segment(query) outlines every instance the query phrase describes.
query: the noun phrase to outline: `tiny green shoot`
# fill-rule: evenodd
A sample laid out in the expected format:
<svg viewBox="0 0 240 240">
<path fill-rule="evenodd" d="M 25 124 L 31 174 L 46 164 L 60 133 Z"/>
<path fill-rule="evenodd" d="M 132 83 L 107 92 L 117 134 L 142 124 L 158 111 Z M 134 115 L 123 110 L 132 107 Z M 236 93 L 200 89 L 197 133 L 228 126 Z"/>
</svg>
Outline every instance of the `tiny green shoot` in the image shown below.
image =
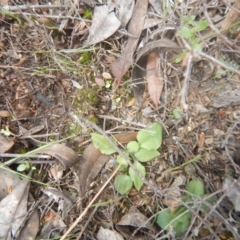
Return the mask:
<svg viewBox="0 0 240 240">
<path fill-rule="evenodd" d="M 201 40 L 202 39 L 198 37 L 197 33 L 199 33 L 202 31 L 207 29 L 209 25 L 207 21 L 208 20 L 204 20 L 196 21 L 196 16 L 192 15 L 193 16 L 184 16 L 183 19 L 183 24 L 177 34 L 181 37 L 185 39 L 192 48 L 199 51 L 202 51 Z M 176 59 L 176 63 L 178 63 L 182 61 L 185 56 L 186 56 L 187 52 L 185 49 Z"/>
</svg>

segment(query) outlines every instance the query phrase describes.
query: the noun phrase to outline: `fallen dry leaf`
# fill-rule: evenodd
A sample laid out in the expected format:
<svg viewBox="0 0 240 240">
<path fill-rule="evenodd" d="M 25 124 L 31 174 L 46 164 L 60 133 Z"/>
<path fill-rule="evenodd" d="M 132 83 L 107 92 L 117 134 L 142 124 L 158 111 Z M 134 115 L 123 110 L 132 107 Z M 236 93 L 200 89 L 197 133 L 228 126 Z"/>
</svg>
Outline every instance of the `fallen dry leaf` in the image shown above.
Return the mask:
<svg viewBox="0 0 240 240">
<path fill-rule="evenodd" d="M 124 238 L 117 232 L 113 230 L 107 229 L 105 229 L 102 227 L 101 226 L 97 234 L 97 239 L 100 240 L 104 240 L 108 239 L 115 240 L 124 240 Z"/>
<path fill-rule="evenodd" d="M 128 213 L 124 215 L 120 221 L 116 224 L 116 228 L 122 235 L 126 237 L 126 239 L 141 239 L 145 236 L 146 232 L 148 232 L 148 234 L 153 234 L 155 233 L 155 229 L 147 217 L 140 213 L 136 207 L 131 207 Z M 136 232 L 133 238 L 133 234 L 136 229 Z"/>
<path fill-rule="evenodd" d="M 86 147 L 84 151 L 81 159 L 79 165 L 78 177 L 80 188 L 79 194 L 81 198 L 82 197 L 83 197 L 87 190 L 90 185 L 94 180 L 103 167 L 110 158 L 110 156 L 108 155 L 103 154 L 97 149 L 95 147 L 93 143 L 92 143 Z M 115 134 L 114 137 L 116 140 L 122 144 L 127 143 L 130 141 L 136 140 L 137 132 L 129 132 L 131 133 L 119 134 Z"/>
<path fill-rule="evenodd" d="M 131 19 L 134 7 L 135 1 L 133 0 L 116 0 L 117 17 L 120 19 L 121 23 L 121 28 L 125 28 L 130 19 Z"/>
<path fill-rule="evenodd" d="M 151 99 L 155 105 L 156 108 L 158 108 L 158 106 L 159 102 L 163 87 L 163 74 L 161 71 L 159 61 L 159 55 L 154 51 L 150 52 L 147 59 L 146 70 L 146 76 L 148 88 L 148 91 Z"/>
<path fill-rule="evenodd" d="M 101 87 L 105 86 L 105 83 L 103 79 L 98 77 L 95 77 L 95 81 L 97 85 Z"/>
<path fill-rule="evenodd" d="M 145 15 L 147 10 L 148 2 L 147 0 L 137 0 L 136 4 L 134 8 L 132 17 L 129 24 L 128 30 L 129 36 L 128 41 L 122 53 L 119 58 L 114 61 L 111 66 L 111 69 L 112 73 L 116 79 L 115 89 L 117 88 L 120 83 L 122 78 L 125 74 L 133 62 L 133 54 L 137 46 L 138 40 L 141 34 L 144 25 L 145 19 Z"/>
<path fill-rule="evenodd" d="M 166 49 L 170 49 L 170 53 L 175 54 L 179 53 L 180 52 L 180 48 L 173 42 L 169 39 L 161 39 L 159 40 L 147 43 L 146 45 L 141 48 L 136 57 L 136 64 L 133 69 L 132 74 L 133 92 L 139 106 L 141 106 L 142 102 L 142 96 L 145 90 L 145 86 L 144 79 L 146 75 L 146 71 L 145 70 L 148 58 L 148 56 L 147 55 L 151 52 L 156 51 L 154 52 L 166 51 Z"/>
<path fill-rule="evenodd" d="M 29 186 L 29 181 L 25 180 L 21 180 L 17 175 L 11 172 L 7 169 L 2 169 L 1 167 L 0 172 L 0 183 L 1 187 L 0 196 L 0 239 L 10 240 L 11 239 L 17 239 L 18 235 L 24 226 L 27 214 L 27 209 Z M 27 239 L 31 238 L 35 239 L 39 226 L 39 218 L 37 218 L 33 225 L 36 231 L 30 232 L 32 231 L 26 231 L 31 235 L 27 235 Z M 9 193 L 7 193 L 9 186 L 12 186 L 12 191 Z"/>
<path fill-rule="evenodd" d="M 81 159 L 79 165 L 78 175 L 80 187 L 79 192 L 80 197 L 82 198 L 90 185 L 101 170 L 105 164 L 110 158 L 110 156 L 102 154 L 98 149 L 97 150 L 92 142 L 91 144 L 86 147 L 84 151 Z"/>
<path fill-rule="evenodd" d="M 89 30 L 89 35 L 87 40 L 85 44 L 86 46 L 95 44 L 100 42 L 106 39 L 116 32 L 122 23 L 119 20 L 116 16 L 114 11 L 109 11 L 109 7 L 106 5 L 96 5 L 94 9 L 93 19 L 92 20 L 92 24 Z"/>
<path fill-rule="evenodd" d="M 70 148 L 62 144 L 55 144 L 53 145 L 48 147 L 41 150 L 41 153 L 45 153 L 50 155 L 58 159 L 64 169 L 65 170 L 69 168 L 75 164 L 79 158 L 78 154 Z"/>
<path fill-rule="evenodd" d="M 103 72 L 102 75 L 103 78 L 106 79 L 111 79 L 112 78 L 111 74 L 107 72 Z"/>
<path fill-rule="evenodd" d="M 2 134 L 0 134 L 0 153 L 4 153 L 10 150 L 14 144 L 14 140 L 13 142 L 9 137 L 7 137 Z"/>
<path fill-rule="evenodd" d="M 224 182 L 223 185 L 223 189 L 226 190 L 227 196 L 234 206 L 235 210 L 235 211 L 239 212 L 240 210 L 240 178 L 239 178 L 236 180 L 229 177 L 227 177 Z"/>
</svg>

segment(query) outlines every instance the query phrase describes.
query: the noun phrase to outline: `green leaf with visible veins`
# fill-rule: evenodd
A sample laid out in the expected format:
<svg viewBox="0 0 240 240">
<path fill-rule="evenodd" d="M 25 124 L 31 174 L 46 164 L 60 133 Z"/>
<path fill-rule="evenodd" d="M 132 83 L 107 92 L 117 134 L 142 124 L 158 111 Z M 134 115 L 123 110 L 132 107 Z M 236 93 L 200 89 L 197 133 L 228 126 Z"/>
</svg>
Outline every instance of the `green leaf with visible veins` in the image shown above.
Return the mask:
<svg viewBox="0 0 240 240">
<path fill-rule="evenodd" d="M 204 186 L 202 182 L 203 181 L 201 181 L 198 179 L 194 179 L 192 180 L 187 184 L 186 189 L 188 191 L 194 195 L 199 196 L 197 197 L 202 197 L 204 194 Z"/>
<path fill-rule="evenodd" d="M 134 184 L 135 188 L 139 191 L 143 184 L 143 182 L 141 178 L 139 177 L 138 176 L 132 168 L 130 166 L 129 171 L 129 175 L 131 178 Z M 142 174 L 143 177 L 145 177 L 146 173 L 145 167 L 139 162 L 138 161 L 134 161 L 134 165 L 138 171 Z"/>
<path fill-rule="evenodd" d="M 142 148 L 139 151 L 133 155 L 141 162 L 146 162 L 151 160 L 156 157 L 160 155 L 160 153 L 156 150 L 149 150 Z"/>
<path fill-rule="evenodd" d="M 122 174 L 123 175 L 118 175 L 115 179 L 114 184 L 118 192 L 122 195 L 126 194 L 127 193 L 131 190 L 133 183 L 131 179 L 128 175 Z"/>
<path fill-rule="evenodd" d="M 114 148 L 108 140 L 103 136 L 99 134 L 93 133 L 92 132 L 91 137 L 92 141 L 94 145 L 97 149 L 99 149 L 102 154 L 110 155 L 116 152 L 115 148 Z M 111 140 L 114 141 L 114 139 Z"/>
<path fill-rule="evenodd" d="M 137 139 L 140 145 L 140 148 L 143 148 L 149 150 L 156 150 L 161 146 L 162 142 L 162 125 L 156 122 L 149 126 L 139 131 L 137 135 Z"/>
</svg>

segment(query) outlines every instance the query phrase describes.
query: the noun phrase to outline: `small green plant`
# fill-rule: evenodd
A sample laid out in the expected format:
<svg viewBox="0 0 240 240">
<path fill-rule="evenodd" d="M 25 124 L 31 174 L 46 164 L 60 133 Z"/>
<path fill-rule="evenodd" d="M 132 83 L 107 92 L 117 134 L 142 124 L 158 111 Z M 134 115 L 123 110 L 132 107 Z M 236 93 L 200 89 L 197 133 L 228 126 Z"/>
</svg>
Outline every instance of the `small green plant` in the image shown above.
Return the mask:
<svg viewBox="0 0 240 240">
<path fill-rule="evenodd" d="M 91 20 L 92 18 L 92 13 L 91 9 L 87 8 L 85 9 L 84 10 L 83 17 L 86 19 Z"/>
<path fill-rule="evenodd" d="M 20 172 L 22 172 L 26 170 L 33 169 L 31 170 L 36 170 L 36 168 L 32 166 L 32 168 L 29 162 L 28 161 L 24 161 L 24 163 L 22 163 L 17 167 L 17 171 Z"/>
<path fill-rule="evenodd" d="M 172 114 L 169 115 L 169 118 L 179 119 L 182 118 L 183 114 L 182 110 L 178 108 L 174 109 Z"/>
<path fill-rule="evenodd" d="M 192 216 L 192 212 L 185 206 L 182 205 L 173 210 L 168 209 L 164 209 L 158 214 L 156 222 L 159 226 L 163 229 L 169 230 L 171 225 L 174 230 L 177 237 L 178 236 L 182 234 L 189 226 Z M 196 200 L 200 198 L 208 198 L 204 201 L 212 202 L 216 199 L 213 197 L 207 197 L 204 192 L 204 188 L 203 184 L 200 180 L 196 179 L 194 179 L 190 181 L 186 187 L 186 190 L 190 193 L 188 193 L 184 196 L 182 200 L 187 204 L 187 202 L 193 202 L 196 198 Z M 204 211 L 208 209 L 207 205 L 203 203 L 200 207 L 200 211 Z M 193 207 L 193 203 L 189 204 L 188 203 L 189 207 Z"/>
<path fill-rule="evenodd" d="M 92 54 L 89 52 L 83 52 L 80 57 L 78 61 L 79 62 L 82 64 L 88 65 L 91 64 L 92 60 Z"/>
<path fill-rule="evenodd" d="M 183 19 L 183 25 L 180 29 L 177 34 L 185 39 L 188 43 L 193 49 L 201 51 L 202 50 L 201 43 L 201 39 L 196 34 L 208 28 L 208 22 L 205 20 L 195 21 L 196 16 L 192 15 L 193 16 L 184 16 Z M 176 61 L 177 63 L 181 62 L 184 57 L 186 56 L 187 52 L 186 50 L 180 54 L 177 58 Z"/>
<path fill-rule="evenodd" d="M 137 170 L 145 177 L 146 173 L 145 167 L 141 163 L 147 162 L 160 155 L 159 151 L 157 149 L 161 146 L 162 142 L 162 126 L 156 122 L 145 128 L 139 131 L 137 135 L 137 141 L 130 141 L 127 145 L 126 149 L 123 151 L 124 155 L 130 159 L 133 163 Z M 128 193 L 134 184 L 134 187 L 139 191 L 143 184 L 142 180 L 128 164 L 119 154 L 116 158 L 117 163 L 121 164 L 121 173 L 115 179 L 114 183 L 117 190 L 121 195 Z M 110 155 L 116 152 L 115 148 L 108 141 L 104 136 L 94 133 L 91 134 L 93 145 L 98 149 L 104 154 Z M 115 140 L 112 138 L 114 142 Z"/>
</svg>

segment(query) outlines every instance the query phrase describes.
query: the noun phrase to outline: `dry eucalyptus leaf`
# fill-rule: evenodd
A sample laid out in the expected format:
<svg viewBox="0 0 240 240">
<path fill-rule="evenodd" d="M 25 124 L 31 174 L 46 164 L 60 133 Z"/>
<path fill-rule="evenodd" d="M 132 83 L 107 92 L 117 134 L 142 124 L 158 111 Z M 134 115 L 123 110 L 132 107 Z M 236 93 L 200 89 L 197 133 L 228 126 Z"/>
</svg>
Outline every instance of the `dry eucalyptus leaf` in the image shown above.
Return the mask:
<svg viewBox="0 0 240 240">
<path fill-rule="evenodd" d="M 111 74 L 107 72 L 103 72 L 102 75 L 103 78 L 106 79 L 112 79 L 112 78 Z"/>
<path fill-rule="evenodd" d="M 52 200 L 58 204 L 58 210 L 59 216 L 61 212 L 61 215 L 64 221 L 65 217 L 66 218 L 69 211 L 72 208 L 73 204 L 73 200 L 70 198 L 71 194 L 70 192 L 63 192 L 55 188 L 49 187 L 46 188 L 41 191 L 50 198 L 50 202 Z"/>
<path fill-rule="evenodd" d="M 110 158 L 110 156 L 102 154 L 99 150 L 95 148 L 95 147 L 92 142 L 91 144 L 86 147 L 83 153 L 82 158 L 79 164 L 79 168 L 78 175 L 80 187 L 79 194 L 81 198 L 83 197 L 87 190 L 90 185 L 101 170 L 105 164 Z"/>
<path fill-rule="evenodd" d="M 129 21 L 131 19 L 134 7 L 135 1 L 133 0 L 116 0 L 116 2 L 117 16 L 121 22 L 121 28 L 125 28 L 125 27 Z"/>
<path fill-rule="evenodd" d="M 20 130 L 23 134 L 23 136 L 19 138 L 22 139 L 20 138 L 25 138 L 26 136 L 30 136 L 44 129 L 44 125 L 39 125 L 37 126 L 30 128 L 32 129 L 27 130 L 24 128 L 20 126 L 19 128 Z"/>
<path fill-rule="evenodd" d="M 2 134 L 0 134 L 0 153 L 4 153 L 10 150 L 14 144 L 14 143 L 10 138 L 5 136 Z"/>
<path fill-rule="evenodd" d="M 93 17 L 92 24 L 89 30 L 89 35 L 85 45 L 87 45 L 86 46 L 95 44 L 100 42 L 108 38 L 109 37 L 117 31 L 121 24 L 119 20 L 116 16 L 114 11 L 109 12 L 109 9 L 107 5 L 102 5 L 98 6 L 97 4 L 94 9 L 94 13 Z"/>
<path fill-rule="evenodd" d="M 148 88 L 148 91 L 151 99 L 155 105 L 156 108 L 158 108 L 158 106 L 159 102 L 163 87 L 163 74 L 161 71 L 159 61 L 159 56 L 156 51 L 151 51 L 153 52 L 150 52 L 147 59 L 146 70 L 146 76 Z"/>
<path fill-rule="evenodd" d="M 97 239 L 100 240 L 108 240 L 106 239 L 113 240 L 124 240 L 124 238 L 117 232 L 113 230 L 105 229 L 102 227 L 101 226 L 97 234 Z"/>
<path fill-rule="evenodd" d="M 240 210 L 240 178 L 239 178 L 236 180 L 230 179 L 232 178 L 227 177 L 224 182 L 223 185 L 223 190 L 224 188 L 227 192 L 227 196 L 234 206 L 235 210 L 235 211 L 239 212 Z"/>
<path fill-rule="evenodd" d="M 162 8 L 161 1 L 157 0 L 149 0 L 150 5 L 151 5 L 156 12 L 158 14 L 162 14 Z"/>
<path fill-rule="evenodd" d="M 142 96 L 145 90 L 145 85 L 144 80 L 146 76 L 146 67 L 148 60 L 148 54 L 152 52 L 160 53 L 160 51 L 166 52 L 167 49 L 170 49 L 171 54 L 175 54 L 180 52 L 180 49 L 175 43 L 168 39 L 161 39 L 159 40 L 147 43 L 144 47 L 141 48 L 136 57 L 136 63 L 137 63 L 134 67 L 132 73 L 132 82 L 134 86 L 133 89 L 134 95 L 136 99 L 139 106 L 142 104 Z"/>
<path fill-rule="evenodd" d="M 49 239 L 49 237 L 53 238 L 55 239 L 60 237 L 63 229 L 64 230 L 67 227 L 63 220 L 62 219 L 58 214 L 54 214 L 54 218 L 51 219 L 44 224 L 39 234 L 38 235 L 38 239 Z M 52 209 L 51 211 L 53 211 Z"/>
<path fill-rule="evenodd" d="M 124 215 L 120 221 L 116 224 L 116 229 L 127 239 L 142 239 L 145 235 L 147 231 L 150 234 L 155 234 L 155 230 L 153 226 L 146 216 L 139 212 L 136 207 L 131 207 L 128 213 Z M 139 229 L 136 233 L 134 231 L 136 230 Z"/>
<path fill-rule="evenodd" d="M 137 0 L 134 8 L 132 17 L 129 24 L 128 30 L 129 36 L 128 41 L 122 53 L 119 58 L 114 61 L 111 66 L 112 73 L 116 79 L 116 85 L 115 89 L 120 83 L 122 78 L 125 74 L 133 62 L 133 54 L 137 46 L 138 40 L 141 34 L 144 25 L 145 19 L 145 15 L 147 10 L 148 2 L 147 0 Z"/>
<path fill-rule="evenodd" d="M 105 86 L 105 83 L 103 79 L 98 77 L 95 77 L 95 81 L 97 85 L 101 87 Z"/>
<path fill-rule="evenodd" d="M 38 210 L 37 208 L 32 212 L 31 211 L 30 215 L 27 220 L 24 226 L 21 230 L 17 239 L 19 240 L 24 239 L 35 239 L 36 236 L 39 231 L 40 222 L 39 219 Z M 31 194 L 29 194 L 29 200 L 32 202 L 34 202 L 34 200 Z"/>
<path fill-rule="evenodd" d="M 41 154 L 42 153 L 48 154 L 58 159 L 64 169 L 65 170 L 69 168 L 75 164 L 79 158 L 78 154 L 70 148 L 62 144 L 55 144 L 53 145 L 48 147 L 41 150 Z"/>
<path fill-rule="evenodd" d="M 1 188 L 0 197 L 1 195 L 0 204 L 0 239 L 10 240 L 11 239 L 16 238 L 19 231 L 24 223 L 27 212 L 28 193 L 29 189 L 29 182 L 26 180 L 22 180 L 15 174 L 6 169 L 0 168 L 0 184 Z M 29 237 L 35 238 L 35 235 Z M 11 191 L 8 189 L 11 188 Z"/>
</svg>

